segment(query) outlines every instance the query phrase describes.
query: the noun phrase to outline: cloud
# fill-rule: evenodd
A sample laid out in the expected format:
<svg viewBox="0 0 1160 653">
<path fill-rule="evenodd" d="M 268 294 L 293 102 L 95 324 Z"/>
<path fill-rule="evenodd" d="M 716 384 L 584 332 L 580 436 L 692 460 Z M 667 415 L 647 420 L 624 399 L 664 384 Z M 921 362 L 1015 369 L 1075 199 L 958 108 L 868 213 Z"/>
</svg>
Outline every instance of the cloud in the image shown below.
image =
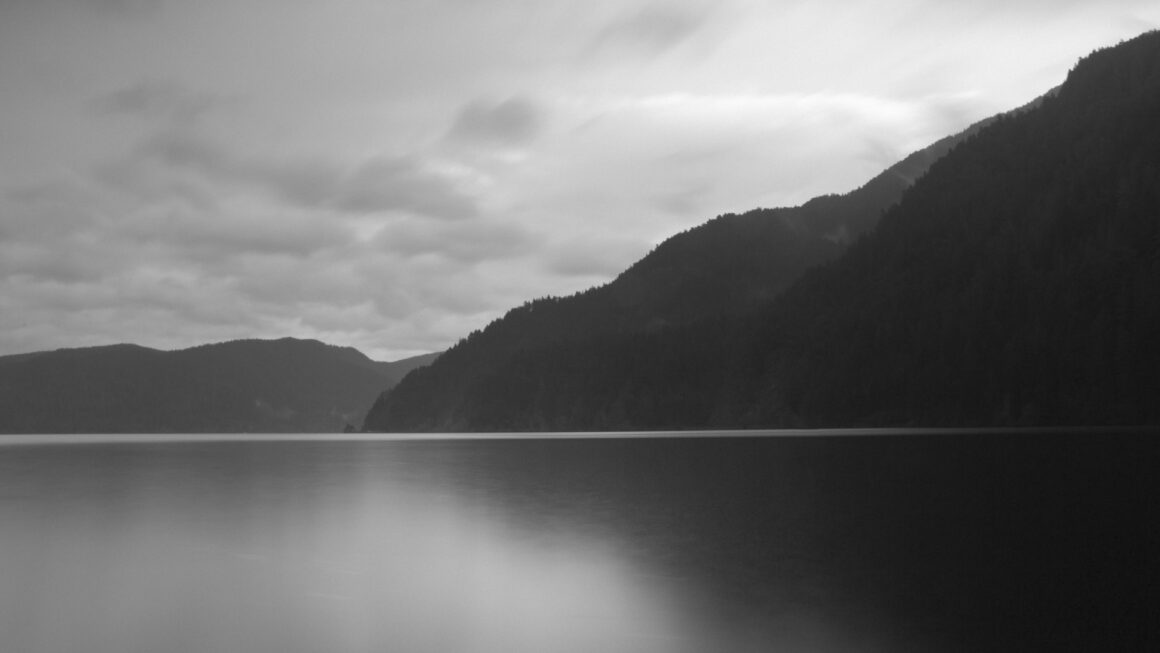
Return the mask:
<svg viewBox="0 0 1160 653">
<path fill-rule="evenodd" d="M 210 270 L 248 256 L 279 257 L 302 262 L 356 241 L 354 231 L 342 222 L 321 220 L 298 213 L 262 213 L 228 205 L 209 212 L 180 202 L 126 199 L 95 189 L 76 188 L 48 200 L 0 205 L 0 210 L 8 217 L 5 238 L 0 244 L 0 278 L 28 283 L 87 284 L 95 283 L 118 287 L 127 273 L 137 268 L 155 270 L 162 269 L 190 277 L 212 276 Z"/>
<path fill-rule="evenodd" d="M 659 55 L 679 45 L 688 39 L 702 27 L 706 19 L 704 10 L 678 6 L 668 3 L 653 3 L 630 13 L 623 14 L 613 20 L 597 33 L 590 45 L 590 51 L 614 56 L 630 53 L 651 57 Z"/>
<path fill-rule="evenodd" d="M 18 9 L 51 10 L 63 7 L 68 8 L 76 8 L 87 11 L 99 16 L 106 16 L 114 18 L 132 18 L 150 14 L 162 8 L 167 0 L 2 0 L 0 4 L 0 12 Z"/>
<path fill-rule="evenodd" d="M 493 104 L 478 100 L 469 103 L 461 108 L 449 133 L 449 137 L 455 140 L 474 142 L 492 145 L 520 145 L 529 142 L 539 130 L 543 121 L 542 110 L 525 97 L 513 97 Z"/>
<path fill-rule="evenodd" d="M 0 351 L 25 351 L 66 344 L 73 346 L 130 341 L 169 348 L 239 337 L 274 337 L 291 334 L 350 344 L 385 358 L 440 349 L 526 297 L 526 287 L 510 288 L 483 271 L 488 266 L 534 255 L 541 240 L 524 226 L 482 215 L 476 220 L 430 219 L 436 217 L 477 215 L 473 200 L 459 187 L 470 182 L 470 171 L 422 156 L 372 157 L 345 167 L 332 158 L 243 156 L 192 129 L 167 127 L 151 134 L 135 148 L 83 171 L 5 189 L 0 196 L 0 310 Z M 516 263 L 504 275 L 519 274 Z"/>
<path fill-rule="evenodd" d="M 270 161 L 238 156 L 205 137 L 188 130 L 169 129 L 161 131 L 146 138 L 129 157 L 127 165 L 148 167 L 160 164 L 168 167 L 171 172 L 190 172 L 198 174 L 205 181 L 229 186 L 243 184 L 258 187 L 294 204 L 306 206 L 319 206 L 334 194 L 342 176 L 335 166 L 309 159 Z"/>
<path fill-rule="evenodd" d="M 193 92 L 170 80 L 148 79 L 121 88 L 95 99 L 92 104 L 99 113 L 137 116 L 159 121 L 181 123 L 190 123 L 195 121 L 208 110 L 220 103 L 221 99 L 210 94 Z"/>
<path fill-rule="evenodd" d="M 398 210 L 405 210 L 424 215 L 445 218 L 463 218 L 475 216 L 478 212 L 473 200 L 460 190 L 451 178 L 427 168 L 420 158 L 413 156 L 381 157 L 370 160 L 358 167 L 334 188 L 332 205 L 347 212 L 363 213 Z"/>
<path fill-rule="evenodd" d="M 58 244 L 34 243 L 11 241 L 0 247 L 4 262 L 0 267 L 0 278 L 7 280 L 17 278 L 63 285 L 71 285 L 99 278 L 106 266 L 99 253 L 87 253 L 70 245 L 62 247 Z M 68 256 L 61 256 L 62 251 L 68 252 Z"/>
<path fill-rule="evenodd" d="M 380 250 L 404 257 L 436 256 L 462 264 L 472 265 L 484 261 L 520 257 L 533 252 L 539 244 L 538 239 L 525 226 L 492 220 L 467 223 L 436 223 L 428 224 L 411 221 L 395 225 L 380 232 L 374 241 Z"/>
<path fill-rule="evenodd" d="M 0 352 L 126 340 L 174 347 L 235 337 L 309 336 L 397 356 L 443 347 L 529 297 L 573 292 L 608 280 L 662 239 L 722 212 L 789 204 L 860 185 L 898 157 L 1058 82 L 1077 56 L 1141 30 L 1127 19 L 1157 24 L 1154 0 L 958 2 L 833 3 L 684 0 L 599 0 L 589 3 L 502 1 L 288 3 L 271 13 L 252 3 L 177 3 L 166 0 L 0 0 L 1 131 L 7 136 L 0 166 Z"/>
<path fill-rule="evenodd" d="M 343 246 L 354 241 L 354 233 L 340 222 L 323 220 L 316 216 L 282 212 L 264 214 L 251 211 L 241 212 L 206 213 L 179 206 L 166 206 L 144 212 L 122 222 L 117 229 L 119 235 L 144 243 L 159 243 L 175 249 L 174 258 L 186 257 L 203 263 L 245 255 L 277 255 L 296 260 L 305 259 L 327 249 Z"/>
<path fill-rule="evenodd" d="M 461 189 L 453 176 L 435 169 L 421 158 L 413 155 L 374 157 L 352 167 L 317 158 L 288 158 L 277 160 L 237 156 L 213 142 L 187 131 L 170 130 L 153 135 L 138 149 L 137 156 L 181 170 L 192 171 L 213 182 L 228 185 L 247 184 L 264 190 L 281 200 L 300 208 L 329 209 L 358 214 L 390 212 L 408 212 L 435 218 L 456 219 L 473 217 L 479 213 L 474 199 Z"/>
<path fill-rule="evenodd" d="M 704 180 L 698 180 L 658 193 L 654 198 L 654 204 L 663 211 L 680 216 L 703 216 L 705 200 L 710 196 L 711 184 Z"/>
<path fill-rule="evenodd" d="M 45 180 L 12 187 L 4 191 L 4 198 L 18 205 L 25 207 L 33 207 L 72 206 L 87 199 L 89 191 L 81 181 L 71 177 Z"/>
<path fill-rule="evenodd" d="M 95 10 L 121 16 L 135 16 L 155 12 L 163 7 L 165 0 L 73 0 L 79 4 L 90 6 Z"/>
<path fill-rule="evenodd" d="M 19 220 L 4 220 L 8 230 L 0 244 L 0 348 L 7 352 L 129 341 L 169 348 L 240 337 L 275 337 L 292 334 L 351 344 L 373 353 L 385 346 L 396 352 L 417 353 L 438 349 L 495 316 L 490 312 L 520 301 L 477 272 L 477 266 L 504 256 L 514 256 L 532 240 L 517 227 L 493 229 L 473 222 L 448 223 L 415 217 L 403 219 L 393 250 L 374 240 L 361 241 L 342 217 L 329 210 L 258 213 L 224 200 L 215 212 L 153 199 L 140 205 L 95 188 L 59 195 L 46 186 L 16 194 L 23 204 L 4 196 L 0 211 Z"/>
<path fill-rule="evenodd" d="M 629 239 L 596 236 L 585 238 L 575 238 L 555 243 L 549 248 L 544 260 L 544 268 L 553 274 L 568 277 L 583 277 L 604 280 L 612 278 L 648 252 L 649 246 L 646 242 Z"/>
<path fill-rule="evenodd" d="M 206 181 L 186 175 L 175 175 L 163 167 L 155 165 L 150 161 L 128 156 L 99 162 L 91 169 L 91 179 L 106 188 L 145 203 L 165 203 L 186 205 L 204 212 L 219 212 L 224 195 Z"/>
</svg>

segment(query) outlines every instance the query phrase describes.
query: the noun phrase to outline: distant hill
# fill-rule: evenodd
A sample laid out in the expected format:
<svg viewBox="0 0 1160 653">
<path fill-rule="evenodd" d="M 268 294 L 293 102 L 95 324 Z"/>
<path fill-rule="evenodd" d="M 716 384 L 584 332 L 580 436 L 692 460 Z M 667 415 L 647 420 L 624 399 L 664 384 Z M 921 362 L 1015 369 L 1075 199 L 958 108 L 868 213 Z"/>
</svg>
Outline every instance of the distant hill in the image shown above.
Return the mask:
<svg viewBox="0 0 1160 653">
<path fill-rule="evenodd" d="M 795 209 L 762 210 L 719 218 L 668 240 L 610 284 L 572 297 L 531 302 L 457 344 L 433 365 L 410 375 L 376 402 L 365 422 L 368 430 L 550 430 L 812 425 L 1122 423 L 1160 420 L 1153 398 L 1160 395 L 1160 254 L 1160 120 L 1160 35 L 1154 32 L 1081 60 L 1061 88 L 1022 111 L 993 119 L 933 151 L 909 158 L 911 169 L 893 168 L 848 196 L 819 198 Z M 868 234 L 841 256 L 842 244 L 860 233 Z"/>
<path fill-rule="evenodd" d="M 396 383 L 408 374 L 412 370 L 432 364 L 436 359 L 440 357 L 442 352 L 434 352 L 410 357 L 389 362 L 376 362 L 389 378 L 397 379 L 392 384 Z"/>
<path fill-rule="evenodd" d="M 336 432 L 361 423 L 365 409 L 383 389 L 394 385 L 406 372 L 430 361 L 433 355 L 389 363 L 373 361 L 355 349 L 332 346 L 316 341 L 285 338 L 278 340 L 242 340 L 200 346 L 178 351 L 161 351 L 129 344 L 42 352 L 0 357 L 0 433 L 259 432 Z"/>
</svg>

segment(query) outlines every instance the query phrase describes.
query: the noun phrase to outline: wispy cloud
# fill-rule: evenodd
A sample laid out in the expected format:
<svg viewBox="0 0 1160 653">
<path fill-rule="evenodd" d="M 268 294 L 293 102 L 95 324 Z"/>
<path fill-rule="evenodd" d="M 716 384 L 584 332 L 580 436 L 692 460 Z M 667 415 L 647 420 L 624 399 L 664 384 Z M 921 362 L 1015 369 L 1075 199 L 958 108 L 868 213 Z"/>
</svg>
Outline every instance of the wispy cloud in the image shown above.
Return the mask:
<svg viewBox="0 0 1160 653">
<path fill-rule="evenodd" d="M 165 122 L 182 123 L 194 122 L 206 112 L 222 102 L 222 98 L 206 93 L 196 93 L 171 80 L 147 79 L 118 89 L 95 99 L 92 104 L 95 110 L 101 113 L 131 115 Z"/>
<path fill-rule="evenodd" d="M 441 219 L 471 218 L 479 213 L 472 197 L 458 187 L 455 179 L 434 169 L 417 156 L 377 156 L 349 166 L 317 157 L 270 159 L 237 155 L 212 140 L 187 131 L 167 130 L 151 136 L 134 153 L 148 164 L 163 164 L 179 171 L 191 172 L 221 185 L 244 184 L 264 190 L 279 200 L 302 208 L 326 208 L 352 213 L 408 212 Z"/>
<path fill-rule="evenodd" d="M 329 204 L 344 211 L 362 213 L 401 210 L 428 216 L 454 219 L 475 217 L 479 212 L 473 199 L 459 188 L 454 179 L 429 167 L 418 156 L 380 157 L 363 162 L 331 188 Z M 290 190 L 295 187 L 291 185 L 284 190 Z"/>
<path fill-rule="evenodd" d="M 543 110 L 526 97 L 512 97 L 500 102 L 492 103 L 480 100 L 474 100 L 461 108 L 449 132 L 449 137 L 455 140 L 481 143 L 487 145 L 513 146 L 525 144 L 535 136 L 541 127 L 544 119 Z"/>
<path fill-rule="evenodd" d="M 649 57 L 657 56 L 681 44 L 697 32 L 705 23 L 707 12 L 703 7 L 683 6 L 678 4 L 657 2 L 626 12 L 611 20 L 595 35 L 588 49 L 593 53 L 614 56 L 633 54 Z"/>
<path fill-rule="evenodd" d="M 380 250 L 409 258 L 427 255 L 442 257 L 464 264 L 472 264 L 484 261 L 528 255 L 538 246 L 538 240 L 526 227 L 516 224 L 491 220 L 486 222 L 458 223 L 418 223 L 411 221 L 389 226 L 376 235 L 375 244 Z"/>
<path fill-rule="evenodd" d="M 628 238 L 618 238 L 608 235 L 595 235 L 581 238 L 573 238 L 553 243 L 548 247 L 549 256 L 545 257 L 544 264 L 545 269 L 554 274 L 591 280 L 608 280 L 625 269 L 649 250 L 648 243 Z"/>
</svg>

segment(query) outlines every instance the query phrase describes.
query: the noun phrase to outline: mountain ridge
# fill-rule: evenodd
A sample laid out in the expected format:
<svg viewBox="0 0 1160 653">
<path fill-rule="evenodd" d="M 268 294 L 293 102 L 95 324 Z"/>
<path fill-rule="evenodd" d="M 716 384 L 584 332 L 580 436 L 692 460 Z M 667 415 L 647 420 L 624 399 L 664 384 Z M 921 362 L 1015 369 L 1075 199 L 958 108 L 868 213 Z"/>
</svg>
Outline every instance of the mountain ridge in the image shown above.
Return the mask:
<svg viewBox="0 0 1160 653">
<path fill-rule="evenodd" d="M 440 385 L 452 403 L 473 384 L 480 386 L 478 375 L 542 347 L 597 338 L 625 336 L 694 322 L 705 317 L 739 316 L 772 299 L 809 268 L 838 257 L 847 246 L 871 229 L 883 212 L 899 200 L 902 194 L 934 162 L 999 117 L 995 116 L 977 122 L 960 132 L 942 138 L 900 160 L 859 187 L 845 193 L 820 196 L 795 207 L 757 208 L 740 214 L 726 213 L 668 238 L 609 282 L 565 297 L 547 297 L 527 302 L 458 342 L 426 376 L 442 375 L 440 380 L 410 381 Z M 365 429 L 386 429 L 377 416 L 390 400 L 387 391 L 372 406 Z M 406 425 L 403 430 L 457 430 L 455 422 L 430 422 Z M 424 401 L 425 392 L 410 394 L 408 401 Z M 1014 111 L 1025 111 L 1041 101 L 1041 97 Z"/>
<path fill-rule="evenodd" d="M 784 293 L 747 314 L 714 311 L 703 320 L 626 333 L 609 330 L 571 338 L 540 337 L 534 346 L 502 348 L 503 339 L 486 337 L 489 330 L 518 332 L 539 306 L 528 304 L 454 347 L 445 359 L 413 374 L 377 400 L 364 425 L 369 430 L 557 430 L 825 425 L 1117 423 L 1158 419 L 1142 402 L 1143 392 L 1157 386 L 1155 375 L 1130 360 L 1160 361 L 1144 335 L 1158 318 L 1149 290 L 1160 287 L 1156 269 L 1155 189 L 1160 187 L 1155 158 L 1160 148 L 1153 117 L 1160 114 L 1159 35 L 1152 32 L 1081 59 L 1062 86 L 1024 110 L 999 116 L 954 145 L 886 212 L 880 225 L 843 255 L 806 273 Z M 1090 359 L 1082 365 L 1067 364 L 1070 349 Z M 648 256 L 687 242 L 674 237 Z M 1084 297 L 1066 300 L 1072 287 L 1084 290 Z M 1091 287 L 1109 283 L 1114 286 L 1102 296 Z M 716 220 L 689 231 L 712 229 Z M 1089 384 L 1095 391 L 1077 396 Z"/>
<path fill-rule="evenodd" d="M 206 344 L 168 351 L 126 343 L 91 347 L 69 348 L 0 356 L 0 433 L 174 432 L 336 432 L 358 424 L 374 397 L 409 371 L 438 355 L 421 356 L 388 363 L 372 360 L 354 348 L 331 345 L 320 341 L 283 338 L 274 340 L 246 339 Z"/>
</svg>

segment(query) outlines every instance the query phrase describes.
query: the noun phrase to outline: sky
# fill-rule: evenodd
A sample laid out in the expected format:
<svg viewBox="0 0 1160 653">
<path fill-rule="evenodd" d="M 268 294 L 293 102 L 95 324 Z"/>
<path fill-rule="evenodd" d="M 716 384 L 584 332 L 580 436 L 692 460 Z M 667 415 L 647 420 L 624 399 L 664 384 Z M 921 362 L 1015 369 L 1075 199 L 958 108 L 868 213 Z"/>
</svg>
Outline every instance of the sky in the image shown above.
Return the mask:
<svg viewBox="0 0 1160 653">
<path fill-rule="evenodd" d="M 1160 26 L 1160 4 L 1152 0 L 698 0 L 658 2 L 619 0 L 0 0 L 0 354 L 127 342 L 170 350 L 236 338 L 315 337 L 386 361 L 442 349 L 526 301 L 603 284 L 666 238 L 723 213 L 798 204 L 814 196 L 852 190 L 907 154 L 987 116 L 1022 105 L 1062 82 L 1079 57 Z"/>
</svg>

